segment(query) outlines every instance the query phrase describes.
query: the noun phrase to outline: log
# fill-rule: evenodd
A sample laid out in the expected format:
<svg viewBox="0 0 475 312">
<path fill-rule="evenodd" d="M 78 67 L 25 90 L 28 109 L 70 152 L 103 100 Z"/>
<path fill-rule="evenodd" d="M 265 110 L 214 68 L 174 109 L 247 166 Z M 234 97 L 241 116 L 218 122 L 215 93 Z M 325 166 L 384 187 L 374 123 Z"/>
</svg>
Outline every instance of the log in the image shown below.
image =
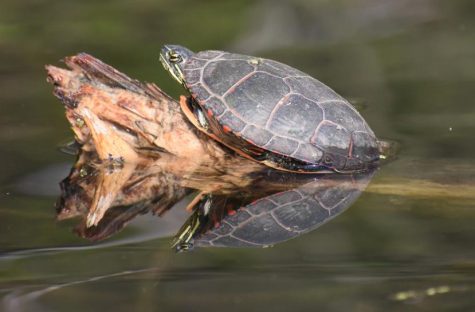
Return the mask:
<svg viewBox="0 0 475 312">
<path fill-rule="evenodd" d="M 64 104 L 66 117 L 75 135 L 76 142 L 80 145 L 81 153 L 69 177 L 62 182 L 63 195 L 58 205 L 58 218 L 62 219 L 85 214 L 87 227 L 96 226 L 110 208 L 147 201 L 154 202 L 153 212 L 162 213 L 187 193 L 185 189 L 195 189 L 207 193 L 219 191 L 223 193 L 250 185 L 253 181 L 250 174 L 263 170 L 263 166 L 238 156 L 233 152 L 196 129 L 182 113 L 179 104 L 156 85 L 135 80 L 88 54 L 82 53 L 64 59 L 68 70 L 47 64 L 47 81 L 54 86 L 53 94 Z"/>
<path fill-rule="evenodd" d="M 144 149 L 160 149 L 181 158 L 185 158 L 196 164 L 208 161 L 212 156 L 216 162 L 224 158 L 226 153 L 216 142 L 203 139 L 201 134 L 193 128 L 180 111 L 179 104 L 154 84 L 145 84 L 132 79 L 117 70 L 88 54 L 83 53 L 65 58 L 65 63 L 71 70 L 63 69 L 50 65 L 46 66 L 49 82 L 54 85 L 54 94 L 65 105 L 66 115 L 76 136 L 76 140 L 85 148 L 96 149 L 102 160 L 110 158 L 111 147 L 99 143 L 102 128 L 97 128 L 99 122 L 104 122 L 106 127 L 113 128 L 129 146 L 137 151 Z M 118 155 L 112 155 L 112 157 L 122 157 L 127 161 L 137 157 L 125 149 Z M 90 130 L 100 130 L 95 132 Z"/>
</svg>

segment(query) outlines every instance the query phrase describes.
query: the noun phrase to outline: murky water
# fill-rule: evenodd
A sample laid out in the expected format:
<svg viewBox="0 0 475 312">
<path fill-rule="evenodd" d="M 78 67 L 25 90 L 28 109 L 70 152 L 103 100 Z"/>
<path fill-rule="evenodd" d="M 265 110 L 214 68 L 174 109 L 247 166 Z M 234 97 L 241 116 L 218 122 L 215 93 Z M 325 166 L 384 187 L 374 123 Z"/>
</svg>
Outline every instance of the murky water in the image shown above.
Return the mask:
<svg viewBox="0 0 475 312">
<path fill-rule="evenodd" d="M 475 144 L 475 109 L 473 85 L 475 81 L 475 7 L 471 1 L 338 1 L 290 1 L 210 1 L 203 3 L 188 1 L 74 3 L 70 2 L 4 1 L 0 5 L 0 143 L 1 172 L 0 179 L 0 311 L 96 311 L 113 309 L 118 311 L 263 310 L 387 311 L 469 311 L 475 309 L 475 209 Z M 169 42 L 182 44 L 194 50 L 223 49 L 277 59 L 301 69 L 322 80 L 362 108 L 362 114 L 379 137 L 396 141 L 401 145 L 397 159 L 380 168 L 364 192 L 348 210 L 312 232 L 268 248 L 198 248 L 192 252 L 175 254 L 170 248 L 171 238 L 188 216 L 184 209 L 189 198 L 185 198 L 161 218 L 147 214 L 137 217 L 120 233 L 104 241 L 92 243 L 71 232 L 76 220 L 55 221 L 54 204 L 59 194 L 58 183 L 68 174 L 75 157 L 58 152 L 57 145 L 71 137 L 62 106 L 51 94 L 51 86 L 45 82 L 44 64 L 55 63 L 64 56 L 86 51 L 140 80 L 154 81 L 172 95 L 179 95 L 180 89 L 162 68 L 158 60 L 159 46 Z"/>
</svg>

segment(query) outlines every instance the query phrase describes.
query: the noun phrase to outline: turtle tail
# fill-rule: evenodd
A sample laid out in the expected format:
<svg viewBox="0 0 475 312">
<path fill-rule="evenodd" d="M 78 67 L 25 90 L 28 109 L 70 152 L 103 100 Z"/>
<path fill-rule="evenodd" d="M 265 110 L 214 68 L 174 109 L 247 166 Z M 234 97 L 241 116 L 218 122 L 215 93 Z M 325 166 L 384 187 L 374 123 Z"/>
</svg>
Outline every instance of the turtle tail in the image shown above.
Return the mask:
<svg viewBox="0 0 475 312">
<path fill-rule="evenodd" d="M 380 140 L 377 142 L 378 146 L 378 150 L 380 157 L 379 157 L 381 161 L 386 162 L 390 162 L 396 159 L 399 152 L 401 148 L 401 144 L 399 142 L 392 140 Z"/>
</svg>

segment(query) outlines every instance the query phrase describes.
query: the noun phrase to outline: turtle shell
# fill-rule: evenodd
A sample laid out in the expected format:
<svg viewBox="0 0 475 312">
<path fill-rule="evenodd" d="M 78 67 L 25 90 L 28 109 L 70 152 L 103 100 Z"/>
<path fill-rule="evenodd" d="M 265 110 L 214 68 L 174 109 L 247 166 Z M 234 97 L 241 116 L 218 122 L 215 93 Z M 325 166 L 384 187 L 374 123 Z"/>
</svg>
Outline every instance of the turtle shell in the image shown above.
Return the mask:
<svg viewBox="0 0 475 312">
<path fill-rule="evenodd" d="M 195 247 L 263 247 L 283 242 L 314 230 L 343 212 L 353 204 L 370 181 L 374 172 L 370 171 L 364 174 L 352 175 L 328 175 L 324 178 L 307 183 L 293 189 L 272 194 L 239 208 L 232 213 L 223 214 L 218 210 L 227 208 L 223 205 L 219 207 L 212 207 L 209 218 L 213 224 L 208 224 L 207 230 L 197 234 L 194 238 L 193 243 Z M 216 219 L 212 214 L 222 216 Z"/>
<path fill-rule="evenodd" d="M 295 162 L 288 159 L 297 161 L 301 170 L 318 170 L 323 167 L 339 171 L 351 171 L 363 169 L 379 159 L 377 138 L 363 118 L 349 102 L 323 83 L 303 72 L 284 64 L 272 60 L 218 51 L 203 51 L 193 55 L 184 66 L 185 83 L 195 101 L 203 108 L 214 134 L 224 141 L 241 149 L 247 144 L 269 152 L 265 154 L 265 158 L 270 159 L 281 167 L 295 170 Z"/>
</svg>

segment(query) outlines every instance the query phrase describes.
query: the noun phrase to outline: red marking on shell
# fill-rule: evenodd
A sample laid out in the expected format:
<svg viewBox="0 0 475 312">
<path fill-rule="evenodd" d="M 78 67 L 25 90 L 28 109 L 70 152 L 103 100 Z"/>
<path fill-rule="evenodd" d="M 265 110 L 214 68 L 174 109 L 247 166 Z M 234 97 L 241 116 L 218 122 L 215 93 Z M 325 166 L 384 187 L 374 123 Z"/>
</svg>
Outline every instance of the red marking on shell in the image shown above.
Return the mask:
<svg viewBox="0 0 475 312">
<path fill-rule="evenodd" d="M 223 130 L 225 133 L 229 133 L 231 130 L 231 128 L 225 125 L 223 126 Z"/>
<path fill-rule="evenodd" d="M 210 118 L 211 117 L 213 116 L 213 112 L 209 109 L 207 110 L 207 114 Z"/>
<path fill-rule="evenodd" d="M 246 141 L 252 145 L 256 146 L 257 144 L 255 142 L 248 138 L 246 138 Z"/>
<path fill-rule="evenodd" d="M 259 203 L 261 199 L 257 199 L 253 201 L 248 205 L 254 205 L 258 203 L 258 201 Z"/>
<path fill-rule="evenodd" d="M 349 158 L 353 158 L 352 153 L 353 155 L 353 135 L 350 136 L 350 140 L 349 149 L 348 147 L 349 152 L 348 156 Z"/>
<path fill-rule="evenodd" d="M 232 216 L 236 214 L 236 211 L 234 210 L 229 210 L 228 213 L 229 216 Z"/>
</svg>

